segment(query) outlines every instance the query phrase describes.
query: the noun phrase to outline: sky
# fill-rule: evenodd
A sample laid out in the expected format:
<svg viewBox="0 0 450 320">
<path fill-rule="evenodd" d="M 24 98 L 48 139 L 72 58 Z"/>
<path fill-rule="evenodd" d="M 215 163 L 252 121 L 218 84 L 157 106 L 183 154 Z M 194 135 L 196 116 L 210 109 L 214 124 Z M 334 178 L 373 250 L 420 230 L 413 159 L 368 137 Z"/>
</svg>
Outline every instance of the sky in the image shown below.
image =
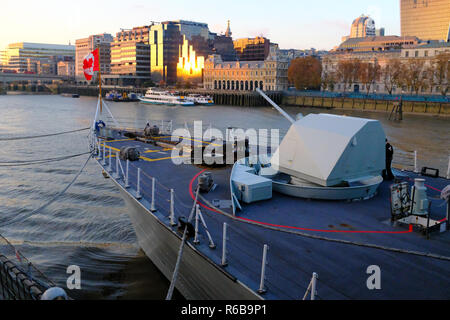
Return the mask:
<svg viewBox="0 0 450 320">
<path fill-rule="evenodd" d="M 182 19 L 207 23 L 211 32 L 221 33 L 226 31 L 227 20 L 231 20 L 231 30 L 234 38 L 264 36 L 279 44 L 281 49 L 306 49 L 313 48 L 328 50 L 339 44 L 342 37 L 349 34 L 352 21 L 362 14 L 369 14 L 375 21 L 377 28 L 384 27 L 387 35 L 400 35 L 400 13 L 398 0 L 231 0 L 222 1 L 204 0 L 79 0 L 75 1 L 59 0 L 1 0 L 0 23 L 0 49 L 10 43 L 21 42 L 33 42 L 63 44 L 73 43 L 78 39 L 105 32 L 115 35 L 120 29 L 148 25 L 153 21 L 157 22 Z"/>
</svg>

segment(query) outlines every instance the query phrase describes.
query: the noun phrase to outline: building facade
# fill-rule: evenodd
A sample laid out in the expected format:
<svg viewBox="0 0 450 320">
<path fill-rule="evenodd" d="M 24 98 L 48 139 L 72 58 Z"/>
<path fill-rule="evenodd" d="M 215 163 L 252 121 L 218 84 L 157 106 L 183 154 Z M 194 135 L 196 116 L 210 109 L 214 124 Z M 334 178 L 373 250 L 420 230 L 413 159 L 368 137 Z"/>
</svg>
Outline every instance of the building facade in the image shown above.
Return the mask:
<svg viewBox="0 0 450 320">
<path fill-rule="evenodd" d="M 47 44 L 22 42 L 8 45 L 3 52 L 1 59 L 1 64 L 4 70 L 8 70 L 16 72 L 37 72 L 36 65 L 51 63 L 55 65 L 53 69 L 53 74 L 56 74 L 56 62 L 74 58 L 75 54 L 75 47 L 70 45 Z"/>
<path fill-rule="evenodd" d="M 422 71 L 424 72 L 422 75 L 425 85 L 420 88 L 420 95 L 440 95 L 440 90 L 439 86 L 433 79 L 432 72 L 432 68 L 435 62 L 435 58 L 439 55 L 444 53 L 450 55 L 450 42 L 443 43 L 436 41 L 429 43 L 422 43 L 413 45 L 405 46 L 399 49 L 395 49 L 382 51 L 335 52 L 333 52 L 327 55 L 322 58 L 322 70 L 323 68 L 322 80 L 325 81 L 326 77 L 333 77 L 333 87 L 321 88 L 326 91 L 343 92 L 357 92 L 383 94 L 389 94 L 388 87 L 392 85 L 385 72 L 384 69 L 389 62 L 393 60 L 397 63 L 403 63 L 407 64 L 413 62 L 415 58 L 423 61 L 424 65 Z M 353 80 L 350 86 L 341 81 L 338 71 L 338 64 L 343 61 L 357 61 L 361 63 L 369 63 L 379 65 L 380 69 L 379 77 L 371 84 L 364 84 L 357 78 Z M 411 93 L 412 89 L 406 87 L 406 85 L 399 86 L 395 83 L 392 88 L 392 94 Z M 450 83 L 450 73 L 447 73 L 447 83 Z"/>
<path fill-rule="evenodd" d="M 405 46 L 411 45 L 415 45 L 419 44 L 419 38 L 412 36 L 370 36 L 372 37 L 356 38 L 350 38 L 341 43 L 340 46 L 333 50 L 337 52 L 355 52 L 378 51 L 383 51 L 396 50 L 400 49 Z"/>
<path fill-rule="evenodd" d="M 76 77 L 78 81 L 85 81 L 84 74 L 83 65 L 83 61 L 86 56 L 91 52 L 98 48 L 99 48 L 100 60 L 100 70 L 103 76 L 111 72 L 111 42 L 113 42 L 113 38 L 110 34 L 104 33 L 105 34 L 92 35 L 87 38 L 81 39 L 76 40 L 75 47 L 76 47 L 75 62 L 75 71 Z"/>
<path fill-rule="evenodd" d="M 285 52 L 279 50 L 277 45 L 271 45 L 268 56 L 265 60 L 257 61 L 223 61 L 219 55 L 210 55 L 205 63 L 204 76 L 204 89 L 214 90 L 241 91 L 252 91 L 258 88 L 267 91 L 279 91 L 288 89 L 288 80 L 287 73 L 290 62 L 293 56 L 288 54 L 289 51 Z"/>
<path fill-rule="evenodd" d="M 401 22 L 401 36 L 415 36 L 422 40 L 435 40 L 450 41 L 450 0 L 400 0 Z"/>
<path fill-rule="evenodd" d="M 150 49 L 149 40 L 150 26 L 142 26 L 127 30 L 122 30 L 116 34 L 116 36 L 111 44 L 111 70 L 110 75 L 104 77 L 106 84 L 127 85 L 139 85 L 150 79 Z"/>
<path fill-rule="evenodd" d="M 62 61 L 58 62 L 57 67 L 57 74 L 61 76 L 64 76 L 70 78 L 75 78 L 75 61 L 73 60 L 71 61 Z"/>
<path fill-rule="evenodd" d="M 181 81 L 188 82 L 201 83 L 202 79 L 202 73 L 204 61 L 209 54 L 213 53 L 215 35 L 209 31 L 207 24 L 197 22 L 181 20 L 175 21 L 168 21 L 153 25 L 150 30 L 150 53 L 151 75 L 154 82 L 161 82 L 171 85 Z"/>
<path fill-rule="evenodd" d="M 270 40 L 263 37 L 258 37 L 254 38 L 243 38 L 232 41 L 234 42 L 234 47 L 238 56 L 238 60 L 243 61 L 262 61 L 266 59 L 269 54 L 270 48 Z"/>
</svg>

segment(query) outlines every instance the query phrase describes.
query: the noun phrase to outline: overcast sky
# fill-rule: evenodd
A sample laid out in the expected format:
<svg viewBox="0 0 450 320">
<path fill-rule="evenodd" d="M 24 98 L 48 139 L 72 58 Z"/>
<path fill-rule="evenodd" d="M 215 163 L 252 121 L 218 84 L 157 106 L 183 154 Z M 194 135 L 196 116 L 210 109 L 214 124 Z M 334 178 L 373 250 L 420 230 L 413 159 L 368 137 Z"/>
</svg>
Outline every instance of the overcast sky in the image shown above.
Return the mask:
<svg viewBox="0 0 450 320">
<path fill-rule="evenodd" d="M 208 23 L 211 31 L 219 33 L 226 31 L 227 20 L 231 20 L 231 27 L 233 38 L 265 36 L 285 49 L 289 48 L 304 49 L 313 47 L 328 50 L 339 44 L 342 36 L 349 34 L 352 21 L 363 13 L 368 14 L 375 19 L 376 27 L 386 27 L 386 35 L 400 35 L 399 1 L 395 0 L 269 0 L 230 0 L 224 1 L 202 0 L 119 0 L 78 0 L 74 1 L 56 0 L 1 0 L 0 21 L 0 49 L 12 42 L 36 42 L 65 44 L 90 35 L 106 32 L 114 35 L 122 28 L 147 25 L 152 21 L 156 22 L 181 19 Z"/>
</svg>

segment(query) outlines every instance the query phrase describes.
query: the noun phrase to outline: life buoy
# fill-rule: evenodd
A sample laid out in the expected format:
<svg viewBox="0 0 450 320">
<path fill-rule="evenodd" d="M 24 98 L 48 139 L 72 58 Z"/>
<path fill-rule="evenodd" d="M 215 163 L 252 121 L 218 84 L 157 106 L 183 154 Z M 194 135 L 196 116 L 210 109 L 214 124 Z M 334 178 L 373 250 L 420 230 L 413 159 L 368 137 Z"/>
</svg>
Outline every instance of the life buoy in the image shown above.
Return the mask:
<svg viewBox="0 0 450 320">
<path fill-rule="evenodd" d="M 95 124 L 95 128 L 97 132 L 101 129 L 99 128 L 103 128 L 106 127 L 106 124 L 101 120 L 97 121 Z"/>
</svg>

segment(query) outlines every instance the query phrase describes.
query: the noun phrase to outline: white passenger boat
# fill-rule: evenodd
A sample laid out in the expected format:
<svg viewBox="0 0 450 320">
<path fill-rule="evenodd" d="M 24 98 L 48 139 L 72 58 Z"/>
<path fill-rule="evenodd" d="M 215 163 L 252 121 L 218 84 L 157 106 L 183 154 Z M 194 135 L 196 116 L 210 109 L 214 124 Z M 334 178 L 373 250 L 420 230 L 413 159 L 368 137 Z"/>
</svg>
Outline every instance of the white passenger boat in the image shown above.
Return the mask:
<svg viewBox="0 0 450 320">
<path fill-rule="evenodd" d="M 169 105 L 194 106 L 194 102 L 186 100 L 183 96 L 178 96 L 171 93 L 167 91 L 161 91 L 152 89 L 148 89 L 144 96 L 139 97 L 139 100 L 144 103 L 154 104 Z"/>
<path fill-rule="evenodd" d="M 214 103 L 212 97 L 208 96 L 203 96 L 199 94 L 189 94 L 186 99 L 186 100 L 194 102 L 195 104 L 202 105 L 213 105 Z"/>
</svg>

